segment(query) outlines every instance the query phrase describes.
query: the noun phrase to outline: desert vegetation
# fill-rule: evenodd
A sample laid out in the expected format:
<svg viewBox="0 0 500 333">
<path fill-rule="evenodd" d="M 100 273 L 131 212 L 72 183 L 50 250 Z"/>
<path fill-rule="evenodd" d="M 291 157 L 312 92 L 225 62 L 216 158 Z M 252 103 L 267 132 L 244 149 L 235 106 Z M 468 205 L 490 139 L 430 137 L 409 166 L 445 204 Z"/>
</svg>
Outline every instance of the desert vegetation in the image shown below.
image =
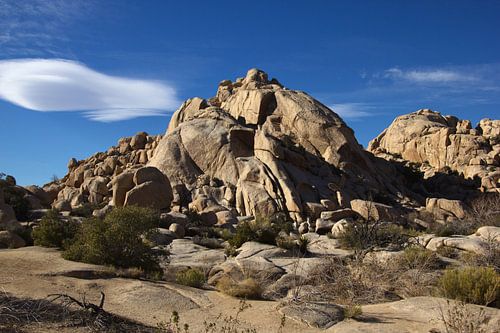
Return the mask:
<svg viewBox="0 0 500 333">
<path fill-rule="evenodd" d="M 116 208 L 103 219 L 91 218 L 85 220 L 72 243 L 63 254 L 64 258 L 71 260 L 103 265 L 111 265 L 124 268 L 133 267 L 140 268 L 147 272 L 161 273 L 156 253 L 152 249 L 144 240 L 158 225 L 158 214 L 150 209 L 131 206 L 130 207 Z"/>
<path fill-rule="evenodd" d="M 78 232 L 79 232 L 80 226 L 77 222 L 70 220 L 65 220 L 60 216 L 58 212 L 54 210 L 51 210 L 45 214 L 36 228 L 32 232 L 32 236 L 35 245 L 47 247 L 66 248 L 70 246 Z"/>
<path fill-rule="evenodd" d="M 62 254 L 65 259 L 94 264 L 112 266 L 119 268 L 136 268 L 148 274 L 161 275 L 162 271 L 159 267 L 158 253 L 153 250 L 147 239 L 158 227 L 159 220 L 158 213 L 151 209 L 132 206 L 116 208 L 103 219 L 92 217 L 84 219 L 81 224 L 72 220 L 64 219 L 55 211 L 49 211 L 42 219 L 39 224 L 32 232 L 35 245 L 60 248 L 64 250 Z"/>
</svg>

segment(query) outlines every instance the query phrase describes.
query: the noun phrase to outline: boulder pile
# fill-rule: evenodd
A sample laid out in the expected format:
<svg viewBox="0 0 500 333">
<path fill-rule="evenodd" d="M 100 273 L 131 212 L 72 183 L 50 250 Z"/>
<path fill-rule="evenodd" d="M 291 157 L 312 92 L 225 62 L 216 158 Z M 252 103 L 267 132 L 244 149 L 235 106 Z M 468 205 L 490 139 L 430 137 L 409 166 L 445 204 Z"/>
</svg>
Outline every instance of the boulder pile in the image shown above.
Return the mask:
<svg viewBox="0 0 500 333">
<path fill-rule="evenodd" d="M 470 122 L 425 109 L 398 117 L 387 129 L 371 142 L 367 152 L 357 141 L 353 132 L 335 112 L 302 91 L 290 90 L 261 70 L 251 69 L 244 78 L 220 81 L 215 97 L 207 99 L 195 97 L 184 102 L 172 116 L 165 135 L 151 136 L 144 132 L 119 140 L 117 145 L 81 161 L 69 160 L 67 175 L 42 187 L 32 186 L 20 189 L 35 209 L 52 207 L 60 211 L 70 211 L 87 206 L 93 208 L 95 216 L 103 216 L 114 206 L 135 205 L 152 207 L 165 213 L 171 211 L 187 216 L 189 211 L 196 212 L 199 219 L 207 226 L 233 226 L 240 221 L 256 216 L 268 216 L 283 212 L 291 218 L 299 232 L 338 233 L 350 219 L 359 217 L 376 220 L 398 220 L 401 215 L 413 210 L 429 212 L 442 221 L 464 218 L 467 208 L 463 201 L 474 197 L 479 191 L 500 193 L 500 120 L 483 119 L 474 129 Z M 0 199 L 0 221 L 12 220 L 12 212 Z"/>
<path fill-rule="evenodd" d="M 437 112 L 427 109 L 423 109 L 415 112 L 397 117 L 390 126 L 369 143 L 368 150 L 377 156 L 391 160 L 403 160 L 417 163 L 426 178 L 434 177 L 439 173 L 451 171 L 457 173 L 466 179 L 477 180 L 479 189 L 484 192 L 495 192 L 500 193 L 500 120 L 482 119 L 474 129 L 469 120 L 461 120 L 453 116 L 444 116 Z"/>
<path fill-rule="evenodd" d="M 324 212 L 350 207 L 351 199 L 375 197 L 385 200 L 385 204 L 412 203 L 411 194 L 403 185 L 401 177 L 391 164 L 366 152 L 356 140 L 353 132 L 336 113 L 304 92 L 287 89 L 275 79 L 269 79 L 266 73 L 252 68 L 246 76 L 235 81 L 225 80 L 220 83 L 215 97 L 208 99 L 195 98 L 187 100 L 174 114 L 168 127 L 148 165 L 156 167 L 166 175 L 172 184 L 174 195 L 173 204 L 182 207 L 189 207 L 202 214 L 223 214 L 223 219 L 230 219 L 237 215 L 269 215 L 284 211 L 294 220 L 300 222 L 308 218 L 314 221 Z"/>
</svg>

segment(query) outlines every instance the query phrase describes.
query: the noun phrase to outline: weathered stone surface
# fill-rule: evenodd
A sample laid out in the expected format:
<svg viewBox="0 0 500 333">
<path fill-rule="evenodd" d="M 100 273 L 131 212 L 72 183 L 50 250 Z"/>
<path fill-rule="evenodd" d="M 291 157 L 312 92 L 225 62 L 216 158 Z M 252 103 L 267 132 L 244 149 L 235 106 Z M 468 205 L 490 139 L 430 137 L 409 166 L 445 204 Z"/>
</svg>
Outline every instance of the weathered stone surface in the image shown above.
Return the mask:
<svg viewBox="0 0 500 333">
<path fill-rule="evenodd" d="M 152 167 L 143 167 L 138 169 L 135 173 L 133 180 L 136 185 L 139 185 L 146 182 L 151 181 L 161 183 L 168 183 L 168 186 L 170 186 L 169 182 L 167 177 L 156 168 Z"/>
<path fill-rule="evenodd" d="M 461 219 L 465 217 L 465 208 L 462 202 L 458 200 L 451 200 L 440 198 L 427 198 L 426 203 L 426 210 L 439 216 L 447 215 L 451 215 Z"/>
<path fill-rule="evenodd" d="M 175 223 L 172 223 L 169 227 L 169 231 L 173 232 L 176 236 L 178 238 L 183 238 L 185 234 L 185 230 L 183 226 L 179 224 Z"/>
<path fill-rule="evenodd" d="M 29 185 L 31 186 L 26 186 L 25 189 L 37 198 L 40 202 L 42 206 L 47 207 L 52 203 L 52 201 L 48 193 L 42 188 L 38 186 L 34 185 Z"/>
<path fill-rule="evenodd" d="M 134 187 L 134 183 L 133 179 L 134 175 L 132 172 L 128 171 L 122 173 L 114 178 L 113 178 L 111 182 L 113 194 L 113 201 L 114 206 L 120 207 L 124 205 L 127 193 L 130 190 Z"/>
<path fill-rule="evenodd" d="M 165 184 L 149 181 L 136 186 L 126 193 L 124 205 L 127 206 L 131 205 L 135 205 L 143 207 L 149 207 L 155 209 L 169 209 L 172 198 L 171 188 Z"/>
<path fill-rule="evenodd" d="M 316 220 L 315 227 L 315 232 L 323 235 L 331 231 L 331 230 L 335 223 L 333 220 L 327 220 L 320 218 Z"/>
<path fill-rule="evenodd" d="M 333 238 L 339 238 L 342 236 L 350 222 L 348 219 L 343 219 L 335 223 L 331 229 L 331 234 Z"/>
<path fill-rule="evenodd" d="M 327 220 L 333 221 L 335 222 L 345 218 L 353 218 L 358 216 L 358 213 L 357 213 L 353 210 L 349 208 L 344 208 L 346 209 L 341 209 L 333 211 L 325 211 L 321 213 L 321 218 Z"/>
<path fill-rule="evenodd" d="M 131 138 L 130 145 L 132 149 L 136 150 L 140 149 L 144 149 L 147 141 L 147 133 L 143 132 L 140 132 Z"/>
<path fill-rule="evenodd" d="M 478 228 L 478 229 L 475 234 L 477 236 L 485 241 L 495 241 L 500 242 L 500 227 L 490 226 L 485 226 Z"/>
<path fill-rule="evenodd" d="M 14 233 L 10 231 L 0 231 L 0 248 L 17 248 L 26 246 L 25 242 L 21 237 Z"/>
<path fill-rule="evenodd" d="M 172 224 L 175 223 L 181 225 L 185 227 L 189 221 L 188 216 L 182 213 L 172 211 L 167 213 L 162 213 L 160 216 L 160 222 L 162 226 L 168 227 Z"/>
<path fill-rule="evenodd" d="M 306 306 L 299 304 L 292 304 L 282 307 L 279 311 L 287 317 L 299 321 L 306 322 L 309 326 L 322 329 L 326 329 L 336 324 L 344 319 L 344 312 L 341 307 L 333 304 L 321 303 L 307 303 Z"/>
<path fill-rule="evenodd" d="M 365 219 L 371 219 L 376 221 L 380 220 L 391 221 L 393 220 L 398 216 L 394 208 L 390 206 L 375 202 L 366 200 L 355 199 L 350 202 L 352 210 L 357 213 Z"/>
</svg>

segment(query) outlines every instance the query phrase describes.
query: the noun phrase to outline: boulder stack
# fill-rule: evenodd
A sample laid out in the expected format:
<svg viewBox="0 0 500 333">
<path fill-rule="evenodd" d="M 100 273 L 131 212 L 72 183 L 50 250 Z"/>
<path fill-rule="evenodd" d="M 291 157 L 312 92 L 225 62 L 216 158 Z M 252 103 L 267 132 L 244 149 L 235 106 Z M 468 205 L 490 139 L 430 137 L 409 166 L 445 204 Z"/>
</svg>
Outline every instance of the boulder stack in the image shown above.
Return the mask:
<svg viewBox="0 0 500 333">
<path fill-rule="evenodd" d="M 174 114 L 166 132 L 148 164 L 157 168 L 167 175 L 174 188 L 175 205 L 190 202 L 205 203 L 194 206 L 195 210 L 205 210 L 207 204 L 222 207 L 227 210 L 235 209 L 239 215 L 269 215 L 285 210 L 294 220 L 301 221 L 307 217 L 316 218 L 323 210 L 349 206 L 350 199 L 358 198 L 365 199 L 373 195 L 386 198 L 390 204 L 406 196 L 408 192 L 398 179 L 397 173 L 390 164 L 375 158 L 364 150 L 356 140 L 353 132 L 336 113 L 304 92 L 287 89 L 275 79 L 269 79 L 266 73 L 252 68 L 246 76 L 235 81 L 225 80 L 220 83 L 215 97 L 208 99 L 195 98 L 187 100 Z"/>
<path fill-rule="evenodd" d="M 444 116 L 437 112 L 427 109 L 423 109 L 412 113 L 397 117 L 389 127 L 369 143 L 368 150 L 377 156 L 390 160 L 400 159 L 418 164 L 419 168 L 424 172 L 426 178 L 436 177 L 437 174 L 450 171 L 455 172 L 466 179 L 477 179 L 480 190 L 487 192 L 495 192 L 500 193 L 500 120 L 482 119 L 474 129 L 469 120 L 461 120 L 453 116 Z"/>
</svg>

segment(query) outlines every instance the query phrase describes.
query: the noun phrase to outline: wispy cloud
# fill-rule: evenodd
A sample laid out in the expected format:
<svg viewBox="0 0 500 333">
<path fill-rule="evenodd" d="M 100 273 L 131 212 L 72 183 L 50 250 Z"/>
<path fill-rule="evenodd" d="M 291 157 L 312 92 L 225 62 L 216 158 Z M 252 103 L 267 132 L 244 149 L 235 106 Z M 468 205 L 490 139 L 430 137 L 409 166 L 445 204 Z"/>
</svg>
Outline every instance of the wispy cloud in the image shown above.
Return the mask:
<svg viewBox="0 0 500 333">
<path fill-rule="evenodd" d="M 342 103 L 338 104 L 334 104 L 329 107 L 342 118 L 354 120 L 361 118 L 373 116 L 375 115 L 373 112 L 373 108 L 370 104 L 364 103 Z"/>
<path fill-rule="evenodd" d="M 75 22 L 90 15 L 96 6 L 95 0 L 78 1 L 56 0 L 49 1 L 45 0 L 0 0 L 0 56 L 7 57 L 46 56 L 62 56 L 72 52 L 67 50 L 64 42 L 68 39 L 67 30 Z"/>
<path fill-rule="evenodd" d="M 443 83 L 466 82 L 477 81 L 478 78 L 468 73 L 464 73 L 457 71 L 443 69 L 421 70 L 402 70 L 398 68 L 394 67 L 389 69 L 385 71 L 384 77 L 393 79 L 404 80 L 416 83 Z"/>
<path fill-rule="evenodd" d="M 175 109 L 179 104 L 174 87 L 165 83 L 151 80 L 143 80 L 112 76 L 95 71 L 80 63 L 61 59 L 19 59 L 0 61 L 0 98 L 27 109 L 38 111 L 82 111 L 86 117 L 98 121 L 107 122 L 128 119 L 145 116 L 158 116 Z"/>
</svg>

